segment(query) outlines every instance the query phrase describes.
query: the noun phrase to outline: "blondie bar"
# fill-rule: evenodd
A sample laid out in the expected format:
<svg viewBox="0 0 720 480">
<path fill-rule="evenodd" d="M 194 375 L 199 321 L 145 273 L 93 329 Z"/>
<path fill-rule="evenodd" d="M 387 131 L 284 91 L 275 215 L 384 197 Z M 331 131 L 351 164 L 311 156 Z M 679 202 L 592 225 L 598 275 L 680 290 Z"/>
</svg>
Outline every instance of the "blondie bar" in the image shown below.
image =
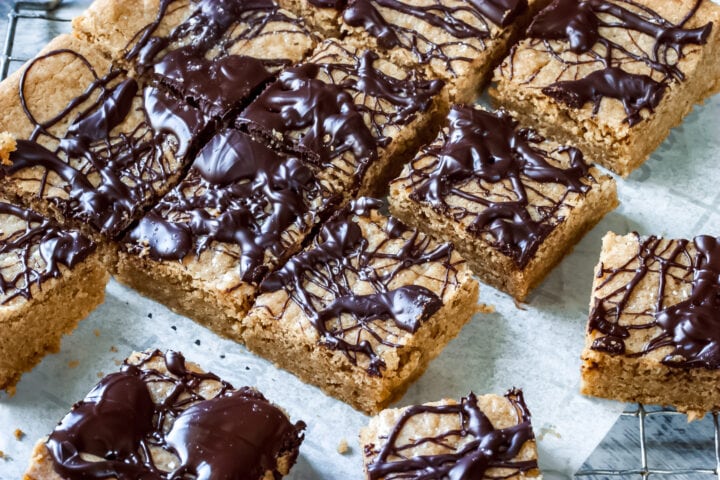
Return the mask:
<svg viewBox="0 0 720 480">
<path fill-rule="evenodd" d="M 363 412 L 375 413 L 403 394 L 411 382 L 417 378 L 478 309 L 478 286 L 464 262 L 449 243 L 438 243 L 423 234 L 379 213 L 380 201 L 362 198 L 352 202 L 323 225 L 312 244 L 266 278 L 261 285 L 262 292 L 248 315 L 238 326 L 248 348 Z"/>
<path fill-rule="evenodd" d="M 702 416 L 705 412 L 720 408 L 720 259 L 720 238 L 699 235 L 692 240 L 673 240 L 654 237 L 640 237 L 636 234 L 620 236 L 608 232 L 604 239 L 599 263 L 596 268 L 585 349 L 582 355 L 582 393 L 629 402 L 670 405 L 692 416 Z"/>
<path fill-rule="evenodd" d="M 692 106 L 720 89 L 720 35 L 719 31 L 720 7 L 709 0 L 556 0 L 535 18 L 528 30 L 528 38 L 516 46 L 495 72 L 496 87 L 489 92 L 495 103 L 518 113 L 522 121 L 564 142 L 574 143 L 600 164 L 625 177 L 643 162 L 690 110 Z"/>
<path fill-rule="evenodd" d="M 304 423 L 292 424 L 285 413 L 257 391 L 248 387 L 236 389 L 229 383 L 186 362 L 180 352 L 135 353 L 125 361 L 120 371 L 104 377 L 85 398 L 76 404 L 48 437 L 39 441 L 35 447 L 30 466 L 25 475 L 26 480 L 126 479 L 225 478 L 256 480 L 278 479 L 287 474 L 296 460 L 303 437 Z"/>
<path fill-rule="evenodd" d="M 448 123 L 433 143 L 422 149 L 390 186 L 390 208 L 392 213 L 404 221 L 436 237 L 453 243 L 483 281 L 522 300 L 572 248 L 574 244 L 608 212 L 617 205 L 615 182 L 589 164 L 578 149 L 548 141 L 532 130 L 521 128 L 509 114 L 503 111 L 492 113 L 478 107 L 454 106 L 450 113 Z"/>
<path fill-rule="evenodd" d="M 364 453 L 366 480 L 470 478 L 479 480 L 541 478 L 537 462 L 537 451 L 529 413 L 520 390 L 514 389 L 507 392 L 504 397 L 497 395 L 483 395 L 479 397 L 472 393 L 458 401 L 447 399 L 437 402 L 381 411 L 360 434 L 360 443 Z"/>
</svg>

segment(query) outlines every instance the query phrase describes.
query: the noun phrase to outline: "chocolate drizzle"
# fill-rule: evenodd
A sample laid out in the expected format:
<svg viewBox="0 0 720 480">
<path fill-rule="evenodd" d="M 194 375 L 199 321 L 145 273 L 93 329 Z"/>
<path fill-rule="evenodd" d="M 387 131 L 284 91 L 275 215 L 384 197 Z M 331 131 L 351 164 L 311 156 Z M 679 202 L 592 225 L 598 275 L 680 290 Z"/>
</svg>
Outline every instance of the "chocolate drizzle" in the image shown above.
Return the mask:
<svg viewBox="0 0 720 480">
<path fill-rule="evenodd" d="M 281 411 L 268 402 L 260 393 L 246 387 L 238 390 L 212 374 L 195 372 L 186 368 L 183 356 L 175 352 L 162 353 L 156 351 L 147 355 L 137 364 L 125 363 L 121 371 L 107 376 L 63 419 L 50 436 L 47 445 L 56 472 L 69 480 L 115 478 L 122 480 L 168 480 L 190 476 L 199 480 L 230 478 L 241 480 L 257 480 L 269 470 L 276 475 L 276 459 L 283 455 L 295 455 L 302 438 L 303 423 L 292 425 Z M 168 472 L 154 462 L 152 451 L 159 448 L 179 457 L 179 465 Z M 204 398 L 200 393 L 200 386 L 208 382 L 218 385 L 219 391 L 213 398 Z M 153 362 L 163 362 L 169 373 L 162 373 L 153 366 Z M 161 391 L 162 386 L 168 390 L 158 399 L 151 394 L 150 389 Z M 99 458 L 88 460 L 87 453 Z"/>
<path fill-rule="evenodd" d="M 364 198 L 356 200 L 325 223 L 310 247 L 290 259 L 285 266 L 268 276 L 260 285 L 263 292 L 285 289 L 289 295 L 289 300 L 298 306 L 319 334 L 321 344 L 331 349 L 341 351 L 356 366 L 360 357 L 367 362 L 367 373 L 381 377 L 385 362 L 375 350 L 373 343 L 394 347 L 402 347 L 389 339 L 393 335 L 389 321 L 399 330 L 412 333 L 441 307 L 445 290 L 453 284 L 456 267 L 452 258 L 453 250 L 450 244 L 435 244 L 430 238 L 408 228 L 391 217 L 385 222 L 380 221 L 372 228 L 381 230 L 382 241 L 370 240 L 361 222 L 373 222 L 372 211 L 381 207 L 381 201 Z M 431 262 L 442 262 L 448 273 L 438 293 L 419 285 L 392 286 L 398 275 L 406 274 L 409 268 Z M 371 288 L 371 293 L 358 294 L 353 291 L 354 279 Z"/>
<path fill-rule="evenodd" d="M 591 346 L 594 350 L 637 357 L 665 347 L 670 347 L 671 351 L 663 358 L 662 363 L 670 367 L 720 369 L 720 239 L 709 236 L 699 236 L 694 239 L 691 250 L 688 240 L 667 241 L 656 237 L 638 238 L 638 254 L 617 268 L 601 267 L 599 274 L 602 280 L 596 290 L 604 287 L 619 278 L 631 277 L 602 297 L 597 297 L 590 315 L 589 330 L 602 332 L 603 336 L 597 337 Z M 655 305 L 644 311 L 629 311 L 627 307 L 639 284 L 645 279 L 652 276 L 658 276 L 658 284 Z M 673 305 L 665 305 L 667 290 L 669 281 L 684 283 L 691 282 L 691 290 L 686 299 Z M 656 333 L 639 352 L 627 352 L 625 343 L 633 330 L 651 330 Z"/>
<path fill-rule="evenodd" d="M 652 112 L 657 106 L 670 82 L 685 80 L 677 62 L 684 57 L 685 46 L 706 44 L 713 23 L 687 30 L 684 25 L 694 16 L 702 0 L 697 0 L 685 17 L 677 24 L 673 24 L 651 9 L 632 0 L 556 0 L 539 14 L 528 29 L 530 37 L 540 40 L 547 53 L 566 65 L 560 76 L 573 67 L 579 69 L 587 64 L 599 64 L 595 71 L 578 78 L 579 72 L 570 80 L 558 80 L 542 89 L 543 93 L 575 109 L 591 101 L 597 114 L 601 98 L 613 98 L 622 101 L 627 116 L 626 120 L 631 127 L 642 120 L 640 112 L 645 109 Z M 607 35 L 616 29 L 627 30 L 630 45 L 626 46 Z M 576 54 L 574 59 L 547 42 L 551 40 L 566 42 L 566 51 Z M 647 75 L 628 70 L 628 65 L 639 64 L 648 69 Z M 638 35 L 652 38 L 652 47 L 644 49 Z"/>
<path fill-rule="evenodd" d="M 509 257 L 521 268 L 527 265 L 541 243 L 564 218 L 558 214 L 570 193 L 585 194 L 590 188 L 590 183 L 594 181 L 580 151 L 571 147 L 559 147 L 549 152 L 542 148 L 543 138 L 531 129 L 521 129 L 510 115 L 502 111 L 495 114 L 465 106 L 454 106 L 449 115 L 449 127 L 442 132 L 439 141 L 425 148 L 421 157 L 410 165 L 410 175 L 406 178 L 412 185 L 411 199 L 429 204 L 437 211 L 457 221 L 470 219 L 466 230 L 487 239 L 496 248 Z M 544 196 L 532 183 L 557 184 L 564 187 L 564 192 L 559 199 Z M 569 167 L 564 168 L 550 156 L 557 153 L 566 154 L 569 160 Z M 544 200 L 530 202 L 527 191 Z M 434 159 L 430 164 L 425 163 L 428 156 Z M 469 206 L 457 205 L 457 199 Z M 498 188 L 502 190 L 501 194 L 493 193 Z"/>
<path fill-rule="evenodd" d="M 0 255 L 6 258 L 3 269 L 8 271 L 12 276 L 7 276 L 0 271 L 0 293 L 2 297 L 2 304 L 7 304 L 17 297 L 32 298 L 32 286 L 41 284 L 47 279 L 61 277 L 60 265 L 73 268 L 95 250 L 95 244 L 77 231 L 62 229 L 46 218 L 32 211 L 0 201 L 0 215 L 12 217 L 26 224 L 24 228 L 12 230 L 13 219 L 3 226 L 2 238 L 0 238 Z M 16 260 L 11 263 L 6 260 L 15 256 Z"/>
<path fill-rule="evenodd" d="M 222 242 L 241 246 L 239 264 L 242 281 L 259 282 L 268 271 L 266 256 L 267 251 L 278 261 L 290 256 L 297 241 L 289 230 L 293 228 L 307 234 L 317 219 L 318 211 L 308 209 L 322 195 L 328 197 L 325 201 L 330 202 L 329 193 L 323 192 L 312 171 L 296 158 L 283 156 L 256 142 L 236 130 L 228 129 L 219 133 L 202 149 L 185 179 L 130 231 L 127 240 L 130 251 L 141 251 L 147 248 L 150 257 L 156 260 L 181 260 L 191 252 L 197 255 L 212 247 L 214 242 Z"/>
<path fill-rule="evenodd" d="M 537 461 L 516 459 L 527 442 L 534 440 L 529 413 L 520 390 L 514 389 L 507 392 L 505 396 L 515 411 L 517 424 L 503 429 L 495 428 L 480 408 L 477 398 L 472 392 L 457 404 L 411 406 L 405 409 L 379 450 L 373 452 L 374 446 L 366 446 L 366 455 L 377 454 L 367 468 L 369 479 L 399 480 L 404 479 L 443 480 L 471 480 L 487 478 L 508 478 L 538 469 Z M 411 435 L 407 443 L 400 443 L 404 429 L 408 423 L 415 421 L 417 416 L 452 416 L 458 418 L 458 428 L 447 431 L 441 431 L 431 436 L 421 438 Z M 429 444 L 445 451 L 437 454 L 417 454 L 412 450 Z M 496 477 L 492 470 L 500 470 Z"/>
</svg>

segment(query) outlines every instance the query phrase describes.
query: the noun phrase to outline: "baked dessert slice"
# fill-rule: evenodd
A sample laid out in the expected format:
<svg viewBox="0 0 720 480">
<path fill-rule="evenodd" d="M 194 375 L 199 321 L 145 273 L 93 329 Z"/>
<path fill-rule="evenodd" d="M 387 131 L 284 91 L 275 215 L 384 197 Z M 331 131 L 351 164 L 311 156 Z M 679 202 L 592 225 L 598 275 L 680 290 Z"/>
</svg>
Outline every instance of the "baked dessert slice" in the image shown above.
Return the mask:
<svg viewBox="0 0 720 480">
<path fill-rule="evenodd" d="M 556 0 L 535 18 L 528 30 L 528 37 L 516 46 L 495 72 L 496 87 L 489 92 L 495 103 L 517 113 L 522 121 L 564 142 L 575 144 L 602 165 L 625 177 L 647 158 L 694 105 L 720 89 L 720 34 L 718 30 L 720 6 L 708 0 Z"/>
<path fill-rule="evenodd" d="M 0 85 L 0 130 L 7 130 L 18 138 L 17 145 L 8 162 L 0 166 L 0 176 L 5 194 L 68 225 L 78 226 L 86 233 L 112 239 L 119 234 L 150 205 L 177 183 L 201 138 L 206 123 L 199 110 L 174 98 L 161 88 L 142 84 L 113 67 L 105 56 L 90 44 L 69 35 L 63 35 L 53 40 L 38 56 Z"/>
<path fill-rule="evenodd" d="M 22 374 L 32 369 L 47 353 L 59 351 L 62 336 L 74 330 L 79 322 L 103 301 L 108 275 L 100 260 L 96 244 L 76 230 L 65 229 L 38 213 L 15 205 L 0 197 L 0 330 L 0 389 L 12 393 Z M 0 151 L 6 152 L 10 144 L 4 141 Z"/>
<path fill-rule="evenodd" d="M 387 183 L 422 141 L 424 132 L 432 132 L 447 106 L 446 98 L 441 94 L 442 82 L 428 79 L 411 69 L 401 67 L 380 58 L 375 52 L 348 47 L 335 40 L 326 40 L 306 62 L 296 67 L 284 70 L 268 88 L 244 110 L 237 120 L 237 124 L 268 144 L 287 150 L 297 152 L 326 171 L 325 178 L 331 178 L 347 196 L 383 193 Z"/>
<path fill-rule="evenodd" d="M 369 480 L 465 478 L 479 479 L 509 479 L 542 478 L 537 463 L 537 450 L 529 412 L 520 389 L 512 389 L 503 396 L 495 395 L 476 396 L 473 392 L 458 401 L 452 399 L 395 409 L 382 410 L 360 433 L 360 443 L 364 452 L 365 478 Z"/>
<path fill-rule="evenodd" d="M 642 237 L 635 233 L 621 236 L 609 232 L 604 238 L 599 263 L 596 268 L 585 348 L 582 355 L 582 393 L 629 402 L 671 405 L 693 417 L 702 417 L 705 412 L 720 408 L 720 392 L 717 387 L 720 379 L 720 237 L 698 236 L 692 240 Z"/>
<path fill-rule="evenodd" d="M 522 300 L 572 248 L 576 242 L 618 203 L 615 182 L 588 163 L 578 149 L 558 144 L 545 139 L 532 129 L 522 128 L 506 111 L 490 112 L 477 107 L 453 106 L 447 124 L 433 143 L 423 148 L 390 186 L 390 208 L 392 213 L 407 223 L 445 241 L 452 241 L 481 280 Z"/>
<path fill-rule="evenodd" d="M 212 373 L 205 373 L 198 366 L 186 362 L 181 353 L 170 351 L 163 353 L 156 351 L 132 354 L 124 363 L 120 371 L 106 376 L 63 418 L 50 435 L 36 444 L 30 465 L 25 475 L 25 480 L 70 480 L 90 478 L 239 478 L 256 480 L 279 479 L 289 472 L 297 457 L 305 425 L 301 422 L 293 424 L 282 410 L 267 400 L 261 393 L 250 387 L 235 388 Z"/>
<path fill-rule="evenodd" d="M 340 19 L 341 11 L 347 2 L 344 0 L 278 0 L 278 3 L 284 8 L 293 12 L 298 16 L 306 21 L 313 31 L 318 32 L 325 38 L 340 37 Z"/>
<path fill-rule="evenodd" d="M 478 286 L 464 262 L 449 243 L 437 243 L 427 236 L 379 213 L 380 201 L 361 197 L 339 211 L 324 224 L 311 244 L 263 281 L 260 295 L 248 315 L 237 325 L 248 348 L 337 398 L 366 413 L 376 413 L 403 394 L 412 381 L 417 378 L 478 309 Z"/>
<path fill-rule="evenodd" d="M 346 36 L 344 41 L 361 47 L 379 51 L 396 63 L 424 69 L 429 77 L 443 79 L 446 83 L 451 103 L 472 103 L 490 78 L 494 66 L 498 64 L 529 23 L 532 15 L 548 4 L 550 0 L 513 0 L 491 1 L 443 0 L 402 1 L 390 0 L 348 0 L 347 6 L 342 13 L 342 29 Z"/>
<path fill-rule="evenodd" d="M 225 336 L 232 336 L 231 326 L 246 314 L 252 304 L 259 282 L 301 248 L 304 241 L 322 218 L 326 218 L 340 195 L 318 180 L 314 166 L 303 164 L 298 158 L 276 152 L 236 130 L 225 129 L 214 136 L 199 153 L 185 178 L 130 230 L 120 243 L 119 261 L 112 267 L 116 279 Z"/>
</svg>

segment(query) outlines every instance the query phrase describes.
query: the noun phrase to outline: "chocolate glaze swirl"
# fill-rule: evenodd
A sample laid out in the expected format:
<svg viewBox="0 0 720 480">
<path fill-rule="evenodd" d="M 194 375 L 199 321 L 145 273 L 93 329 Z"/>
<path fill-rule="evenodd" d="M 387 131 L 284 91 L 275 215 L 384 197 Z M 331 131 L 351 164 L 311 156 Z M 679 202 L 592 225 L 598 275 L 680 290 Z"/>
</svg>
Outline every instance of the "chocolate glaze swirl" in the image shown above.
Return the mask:
<svg viewBox="0 0 720 480">
<path fill-rule="evenodd" d="M 3 237 L 0 241 L 0 256 L 16 257 L 17 263 L 4 267 L 12 272 L 12 276 L 7 277 L 0 271 L 0 294 L 3 304 L 7 304 L 17 297 L 32 298 L 32 288 L 51 278 L 61 277 L 61 265 L 72 269 L 96 249 L 96 244 L 76 231 L 61 228 L 53 222 L 31 210 L 12 205 L 0 200 L 0 215 L 15 217 L 26 224 L 25 228 L 10 232 L 8 227 L 3 227 Z M 40 264 L 34 257 L 38 254 L 44 263 Z"/>
<path fill-rule="evenodd" d="M 366 446 L 365 456 L 376 455 L 367 467 L 369 480 L 421 479 L 426 480 L 472 480 L 488 478 L 508 478 L 538 469 L 537 460 L 520 460 L 516 459 L 527 442 L 534 440 L 529 411 L 520 390 L 512 389 L 504 395 L 515 411 L 517 423 L 509 428 L 496 429 L 480 408 L 477 397 L 472 392 L 457 404 L 412 406 L 405 409 L 382 445 L 378 447 L 374 445 Z M 432 436 L 419 438 L 413 435 L 407 443 L 400 442 L 405 426 L 418 416 L 452 416 L 458 418 L 459 428 L 448 431 L 439 431 Z M 448 452 L 432 455 L 414 455 L 412 449 L 421 447 L 425 444 L 432 444 L 445 448 Z M 511 472 L 498 477 L 490 473 L 494 468 Z"/>
<path fill-rule="evenodd" d="M 258 392 L 246 387 L 237 390 L 211 373 L 199 373 L 186 368 L 184 358 L 180 353 L 156 351 L 145 355 L 139 364 L 125 363 L 121 371 L 107 376 L 81 401 L 74 405 L 72 411 L 58 424 L 46 444 L 56 472 L 66 479 L 166 480 L 190 477 L 200 480 L 214 480 L 230 478 L 241 480 L 256 480 L 269 471 L 279 478 L 276 469 L 278 456 L 288 455 L 292 465 L 302 438 L 303 423 L 291 424 L 281 410 L 271 404 Z M 160 448 L 174 455 L 180 464 L 168 471 L 153 461 L 152 450 Z M 200 393 L 200 385 L 210 382 L 219 386 L 218 394 L 211 398 L 204 398 Z M 158 371 L 150 362 L 164 362 L 169 373 Z M 151 389 L 164 389 L 161 399 L 151 394 Z M 98 458 L 88 460 L 88 454 Z"/>
<path fill-rule="evenodd" d="M 663 358 L 662 363 L 670 367 L 720 369 L 720 238 L 709 236 L 698 236 L 692 241 L 693 249 L 689 248 L 690 242 L 684 240 L 668 241 L 652 236 L 645 239 L 638 238 L 638 253 L 622 265 L 614 268 L 601 267 L 598 275 L 603 278 L 597 289 L 603 288 L 619 277 L 631 276 L 629 280 L 602 297 L 595 297 L 589 320 L 589 330 L 604 334 L 596 338 L 591 346 L 593 350 L 638 357 L 661 348 L 670 347 L 671 351 Z M 645 311 L 630 311 L 627 306 L 641 281 L 652 275 L 659 277 L 655 304 Z M 682 283 L 691 282 L 691 291 L 686 299 L 673 305 L 665 305 L 667 284 L 671 280 Z M 650 330 L 656 333 L 639 352 L 627 352 L 625 343 L 634 330 Z M 627 323 L 624 318 L 631 319 L 648 318 L 647 322 L 634 321 Z"/>
<path fill-rule="evenodd" d="M 598 111 L 602 98 L 613 98 L 622 101 L 627 116 L 626 121 L 632 126 L 642 120 L 640 113 L 644 108 L 651 112 L 657 107 L 671 81 L 684 81 L 684 75 L 677 62 L 683 58 L 685 46 L 705 44 L 712 28 L 712 22 L 697 28 L 687 29 L 683 26 L 694 16 L 703 0 L 697 0 L 684 18 L 677 24 L 671 23 L 649 7 L 631 0 L 556 0 L 538 15 L 528 29 L 529 37 L 542 41 L 532 45 L 544 47 L 548 53 L 566 65 L 563 72 L 570 66 L 597 63 L 601 67 L 583 77 L 557 81 L 542 89 L 543 93 L 574 108 L 579 108 L 590 102 L 594 104 L 594 114 Z M 644 50 L 639 46 L 643 43 L 633 36 L 631 46 L 627 46 L 602 33 L 601 29 L 607 32 L 619 29 L 652 38 L 653 44 L 649 49 Z M 627 63 L 641 63 L 647 67 L 649 75 L 633 73 L 627 70 Z M 564 49 L 577 55 L 574 61 L 547 41 L 560 41 L 568 44 Z"/>
<path fill-rule="evenodd" d="M 399 329 L 413 333 L 442 306 L 444 291 L 453 284 L 457 265 L 452 258 L 453 248 L 449 243 L 437 244 L 428 237 L 408 228 L 392 217 L 376 226 L 382 230 L 383 239 L 378 242 L 367 239 L 360 222 L 371 222 L 371 212 L 381 207 L 382 201 L 360 197 L 325 223 L 311 245 L 304 251 L 292 257 L 285 266 L 269 275 L 261 284 L 261 291 L 268 292 L 284 289 L 289 295 L 289 300 L 299 306 L 319 335 L 322 346 L 343 352 L 353 365 L 357 365 L 359 357 L 368 362 L 367 373 L 381 377 L 385 363 L 366 336 L 380 344 L 392 347 L 400 347 L 388 340 L 386 323 L 391 321 Z M 419 285 L 391 286 L 396 277 L 414 266 L 430 262 L 441 262 L 448 272 L 440 291 L 435 292 Z M 372 287 L 372 293 L 362 295 L 354 293 L 349 278 L 356 278 Z"/>
<path fill-rule="evenodd" d="M 472 217 L 467 229 L 478 237 L 488 235 L 491 245 L 510 257 L 521 269 L 527 264 L 543 241 L 564 218 L 556 216 L 570 193 L 585 194 L 590 188 L 590 183 L 594 181 L 580 151 L 571 147 L 560 147 L 552 151 L 543 150 L 544 139 L 531 129 L 518 128 L 517 122 L 506 112 L 491 113 L 467 106 L 454 106 L 450 112 L 448 128 L 443 131 L 439 140 L 424 149 L 418 160 L 410 164 L 410 175 L 400 180 L 410 181 L 412 199 L 429 204 L 435 210 L 458 221 Z M 533 206 L 528 199 L 528 188 L 536 195 L 542 195 L 530 182 L 561 185 L 565 191 L 559 199 L 544 197 L 550 204 Z M 564 169 L 550 156 L 557 153 L 567 154 L 570 166 Z M 502 197 L 507 200 L 492 200 L 492 185 L 505 185 Z M 448 203 L 450 196 L 478 207 L 472 210 Z M 428 155 L 436 160 L 428 164 L 423 164 Z M 471 193 L 475 186 L 481 187 L 481 193 Z"/>
</svg>

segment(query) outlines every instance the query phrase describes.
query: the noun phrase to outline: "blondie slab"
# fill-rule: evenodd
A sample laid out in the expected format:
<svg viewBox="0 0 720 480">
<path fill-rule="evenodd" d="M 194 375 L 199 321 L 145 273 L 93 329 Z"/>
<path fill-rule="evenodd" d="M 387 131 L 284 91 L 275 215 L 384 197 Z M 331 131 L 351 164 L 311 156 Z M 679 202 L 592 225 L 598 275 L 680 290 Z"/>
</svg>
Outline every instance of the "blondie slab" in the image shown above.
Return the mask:
<svg viewBox="0 0 720 480">
<path fill-rule="evenodd" d="M 77 231 L 65 229 L 35 212 L 12 204 L 0 198 L 0 330 L 0 390 L 12 392 L 21 375 L 35 366 L 46 353 L 59 351 L 62 336 L 74 330 L 79 322 L 104 300 L 104 292 L 108 276 L 96 250 L 96 245 Z"/>
<path fill-rule="evenodd" d="M 366 480 L 423 479 L 472 479 L 476 480 L 542 478 L 538 468 L 536 443 L 530 420 L 530 413 L 519 390 L 513 388 L 503 396 L 470 394 L 459 401 L 448 399 L 437 402 L 381 411 L 360 434 L 360 443 L 364 453 Z"/>
<path fill-rule="evenodd" d="M 720 6 L 708 0 L 556 0 L 535 18 L 528 30 L 528 38 L 516 46 L 495 72 L 496 87 L 489 92 L 495 103 L 519 114 L 522 121 L 564 142 L 575 144 L 602 165 L 625 177 L 642 164 L 694 105 L 720 89 L 720 35 L 719 30 Z"/>
<path fill-rule="evenodd" d="M 236 130 L 228 129 L 217 133 L 201 151 L 183 181 L 159 202 L 123 239 L 118 261 L 113 272 L 119 281 L 226 336 L 232 335 L 231 326 L 246 314 L 252 304 L 260 281 L 297 251 L 321 218 L 327 218 L 339 195 L 318 181 L 313 165 L 305 165 L 298 158 L 277 153 Z"/>
<path fill-rule="evenodd" d="M 61 221 L 65 224 L 78 226 L 91 234 L 114 238 L 142 213 L 143 208 L 153 203 L 178 181 L 198 142 L 205 124 L 200 111 L 171 97 L 164 90 L 151 86 L 142 86 L 133 78 L 114 68 L 100 52 L 88 43 L 67 34 L 53 40 L 38 56 L 0 85 L 0 128 L 16 134 L 17 148 L 0 168 L 1 187 L 5 194 Z"/>
<path fill-rule="evenodd" d="M 412 69 L 403 68 L 380 58 L 375 52 L 347 47 L 335 40 L 328 40 L 321 44 L 305 63 L 286 70 L 237 118 L 238 125 L 269 144 L 300 153 L 309 161 L 332 173 L 336 183 L 349 196 L 384 192 L 391 177 L 399 171 L 404 160 L 414 153 L 427 132 L 434 132 L 435 125 L 447 107 L 446 98 L 441 94 L 442 82 L 429 80 Z"/>
<path fill-rule="evenodd" d="M 120 371 L 104 377 L 83 400 L 75 404 L 50 435 L 37 443 L 24 480 L 131 479 L 149 478 L 164 480 L 180 478 L 258 480 L 279 479 L 286 475 L 295 462 L 303 436 L 304 423 L 292 424 L 285 413 L 253 388 L 243 387 L 238 389 L 211 373 L 205 373 L 197 366 L 186 362 L 181 353 L 153 351 L 133 354 L 125 361 Z"/>
<path fill-rule="evenodd" d="M 483 281 L 522 300 L 572 248 L 577 241 L 617 204 L 615 182 L 588 163 L 578 149 L 548 141 L 532 130 L 521 128 L 509 114 L 503 111 L 492 113 L 478 107 L 456 106 L 451 109 L 447 125 L 433 143 L 424 148 L 390 186 L 390 211 L 406 222 L 436 237 L 453 243 Z"/>
<path fill-rule="evenodd" d="M 248 348 L 363 412 L 376 413 L 392 401 L 398 399 L 478 309 L 478 286 L 464 262 L 449 243 L 438 243 L 423 234 L 379 213 L 380 201 L 362 198 L 352 202 L 326 222 L 310 246 L 290 259 L 285 266 L 268 276 L 261 285 L 261 294 L 247 317 L 237 325 Z"/>
<path fill-rule="evenodd" d="M 595 272 L 586 344 L 583 356 L 581 393 L 629 402 L 670 405 L 692 416 L 701 417 L 706 411 L 720 409 L 720 280 L 720 238 L 699 235 L 692 240 L 673 240 L 654 237 L 640 237 L 636 234 L 621 236 L 609 233 L 604 237 L 600 260 Z"/>
<path fill-rule="evenodd" d="M 349 0 L 342 14 L 342 28 L 346 35 L 344 41 L 361 47 L 379 51 L 396 63 L 425 70 L 429 77 L 444 79 L 451 103 L 471 103 L 475 101 L 481 89 L 489 80 L 492 70 L 507 53 L 510 47 L 528 24 L 533 14 L 549 3 L 549 0 L 511 0 L 489 1 L 445 0 Z"/>
</svg>

